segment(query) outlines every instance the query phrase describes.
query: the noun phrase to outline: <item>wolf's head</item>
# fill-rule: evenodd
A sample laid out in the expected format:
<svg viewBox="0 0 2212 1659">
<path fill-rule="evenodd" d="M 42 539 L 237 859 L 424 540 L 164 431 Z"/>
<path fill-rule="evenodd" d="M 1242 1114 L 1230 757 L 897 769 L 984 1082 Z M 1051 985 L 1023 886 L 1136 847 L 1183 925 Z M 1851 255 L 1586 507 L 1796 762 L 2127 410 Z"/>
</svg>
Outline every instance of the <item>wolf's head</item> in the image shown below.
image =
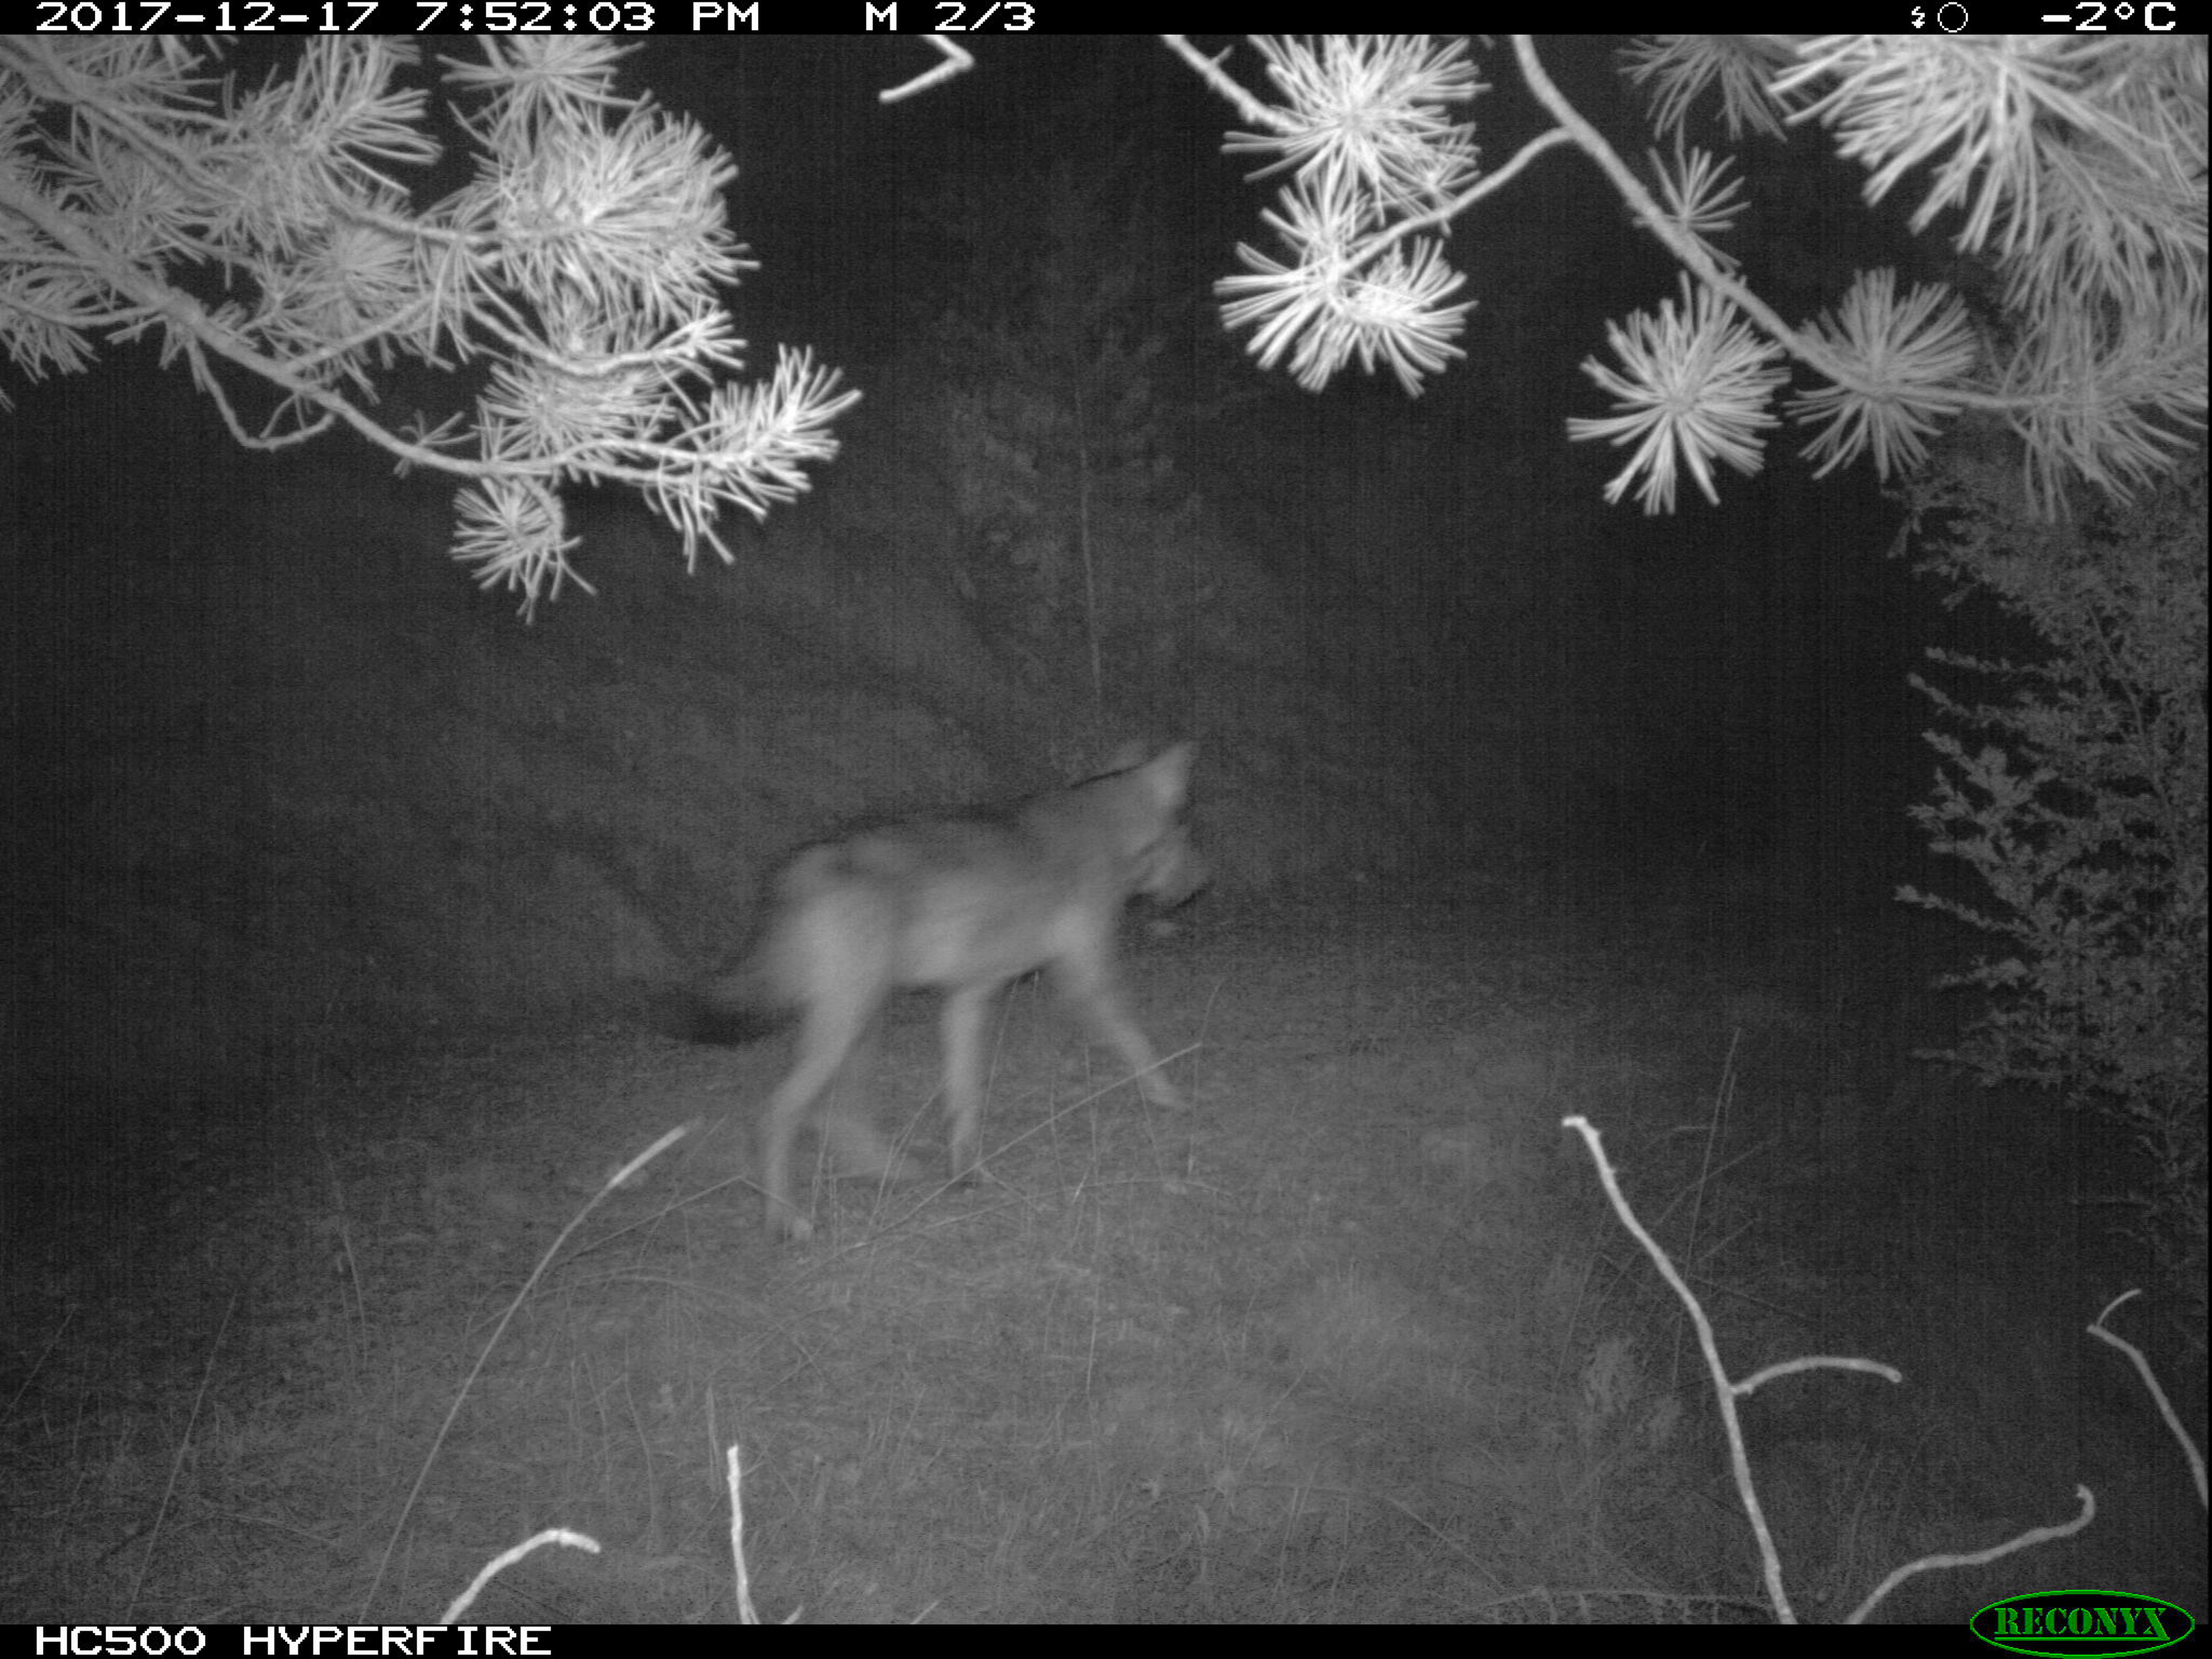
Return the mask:
<svg viewBox="0 0 2212 1659">
<path fill-rule="evenodd" d="M 1163 909 L 1173 908 L 1192 898 L 1210 882 L 1211 872 L 1192 841 L 1186 818 L 1194 747 L 1187 742 L 1173 745 L 1156 756 L 1109 775 L 1122 805 L 1130 851 L 1129 891 L 1143 896 Z"/>
</svg>

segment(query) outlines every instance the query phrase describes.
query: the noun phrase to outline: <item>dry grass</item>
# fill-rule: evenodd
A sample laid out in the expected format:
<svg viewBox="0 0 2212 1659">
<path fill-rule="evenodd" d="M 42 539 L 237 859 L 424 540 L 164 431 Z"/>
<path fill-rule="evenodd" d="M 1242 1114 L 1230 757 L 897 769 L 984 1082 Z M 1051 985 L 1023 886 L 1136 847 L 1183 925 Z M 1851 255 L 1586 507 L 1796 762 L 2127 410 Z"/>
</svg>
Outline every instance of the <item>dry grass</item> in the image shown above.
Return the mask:
<svg viewBox="0 0 2212 1659">
<path fill-rule="evenodd" d="M 1200 933 L 1132 953 L 1146 1022 L 1201 1106 L 1191 1117 L 1148 1112 L 1025 985 L 1008 1002 L 992 1076 L 984 1178 L 967 1188 L 822 1182 L 811 1246 L 768 1246 L 732 1127 L 692 1137 L 591 1212 L 489 1347 L 500 1314 L 611 1170 L 671 1125 L 758 1101 L 782 1059 L 775 1044 L 735 1056 L 623 1035 L 424 1056 L 301 1080 L 248 1115 L 224 1101 L 131 1103 L 110 1158 L 71 1157 L 57 1126 L 48 1178 L 15 1208 L 0 1371 L 9 1490 L 0 1534 L 0 1616 L 23 1620 L 426 1619 L 499 1549 L 549 1525 L 590 1534 L 604 1553 L 541 1550 L 491 1583 L 469 1616 L 489 1621 L 712 1620 L 734 1616 L 721 1449 L 743 1446 L 750 1594 L 769 1620 L 1419 1620 L 1723 1622 L 1761 1618 L 1759 1572 L 1681 1312 L 1608 1212 L 1562 1115 L 1598 1121 L 1632 1198 L 1711 1310 L 1735 1371 L 1804 1351 L 1875 1352 L 1905 1369 L 1906 1387 L 1834 1376 L 1772 1386 L 1746 1407 L 1747 1431 L 1792 1593 L 1806 1617 L 1838 1616 L 1897 1561 L 2060 1515 L 2091 1463 L 2118 1464 L 2100 1522 L 2063 1558 L 1901 1599 L 1896 1616 L 1957 1616 L 1998 1593 L 2097 1578 L 2097 1533 L 2135 1552 L 2107 1577 L 2191 1604 L 2202 1557 L 2151 1558 L 2174 1462 L 2124 1368 L 2078 1352 L 2080 1249 L 1923 1188 L 1873 1155 L 1838 1009 L 1771 971 L 1710 974 L 1625 938 L 1509 937 L 1498 918 L 1433 908 L 1258 919 L 1224 903 Z M 878 1092 L 939 1160 L 932 1022 L 920 1006 L 893 1024 Z M 478 1353 L 484 1368 L 428 1455 Z"/>
</svg>

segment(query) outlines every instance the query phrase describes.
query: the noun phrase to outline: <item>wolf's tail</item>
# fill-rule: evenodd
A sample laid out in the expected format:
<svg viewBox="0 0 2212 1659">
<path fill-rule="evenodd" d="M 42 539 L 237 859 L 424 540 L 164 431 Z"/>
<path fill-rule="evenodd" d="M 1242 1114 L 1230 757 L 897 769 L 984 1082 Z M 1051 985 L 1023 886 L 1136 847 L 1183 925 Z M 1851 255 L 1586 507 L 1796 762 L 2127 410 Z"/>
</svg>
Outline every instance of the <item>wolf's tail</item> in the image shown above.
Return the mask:
<svg viewBox="0 0 2212 1659">
<path fill-rule="evenodd" d="M 720 979 L 659 992 L 649 1000 L 645 1023 L 662 1034 L 684 1041 L 727 1046 L 746 1044 L 773 1034 L 790 1023 L 792 1010 L 775 994 L 757 966 L 749 965 Z"/>
</svg>

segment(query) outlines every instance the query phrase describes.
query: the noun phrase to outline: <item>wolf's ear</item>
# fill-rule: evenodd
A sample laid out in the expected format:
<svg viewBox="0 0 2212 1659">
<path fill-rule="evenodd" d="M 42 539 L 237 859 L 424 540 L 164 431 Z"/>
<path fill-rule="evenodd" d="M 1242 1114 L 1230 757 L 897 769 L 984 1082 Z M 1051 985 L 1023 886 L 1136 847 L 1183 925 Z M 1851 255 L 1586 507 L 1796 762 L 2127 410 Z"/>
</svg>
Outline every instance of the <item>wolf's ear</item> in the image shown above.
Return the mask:
<svg viewBox="0 0 2212 1659">
<path fill-rule="evenodd" d="M 1106 775 L 1134 770 L 1149 758 L 1146 746 L 1138 739 L 1128 739 L 1117 745 L 1112 752 L 1101 775 Z"/>
<path fill-rule="evenodd" d="M 1156 791 L 1164 805 L 1179 807 L 1188 796 L 1189 775 L 1195 747 L 1186 740 L 1164 750 L 1147 764 Z"/>
</svg>

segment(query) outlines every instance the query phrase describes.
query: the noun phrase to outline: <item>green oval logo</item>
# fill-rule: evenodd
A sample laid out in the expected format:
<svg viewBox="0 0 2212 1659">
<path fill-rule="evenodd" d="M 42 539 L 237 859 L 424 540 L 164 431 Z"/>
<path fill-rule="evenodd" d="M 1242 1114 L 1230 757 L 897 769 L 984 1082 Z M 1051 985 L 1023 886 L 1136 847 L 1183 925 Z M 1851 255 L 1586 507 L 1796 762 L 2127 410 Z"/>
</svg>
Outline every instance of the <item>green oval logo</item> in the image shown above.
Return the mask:
<svg viewBox="0 0 2212 1659">
<path fill-rule="evenodd" d="M 2130 1593 L 2077 1589 L 2026 1594 L 1992 1602 L 1975 1613 L 1969 1624 L 1974 1633 L 1992 1645 L 2017 1654 L 2105 1659 L 2153 1652 L 2182 1640 L 2196 1627 L 2194 1619 L 2185 1609 L 2160 1599 Z"/>
</svg>

